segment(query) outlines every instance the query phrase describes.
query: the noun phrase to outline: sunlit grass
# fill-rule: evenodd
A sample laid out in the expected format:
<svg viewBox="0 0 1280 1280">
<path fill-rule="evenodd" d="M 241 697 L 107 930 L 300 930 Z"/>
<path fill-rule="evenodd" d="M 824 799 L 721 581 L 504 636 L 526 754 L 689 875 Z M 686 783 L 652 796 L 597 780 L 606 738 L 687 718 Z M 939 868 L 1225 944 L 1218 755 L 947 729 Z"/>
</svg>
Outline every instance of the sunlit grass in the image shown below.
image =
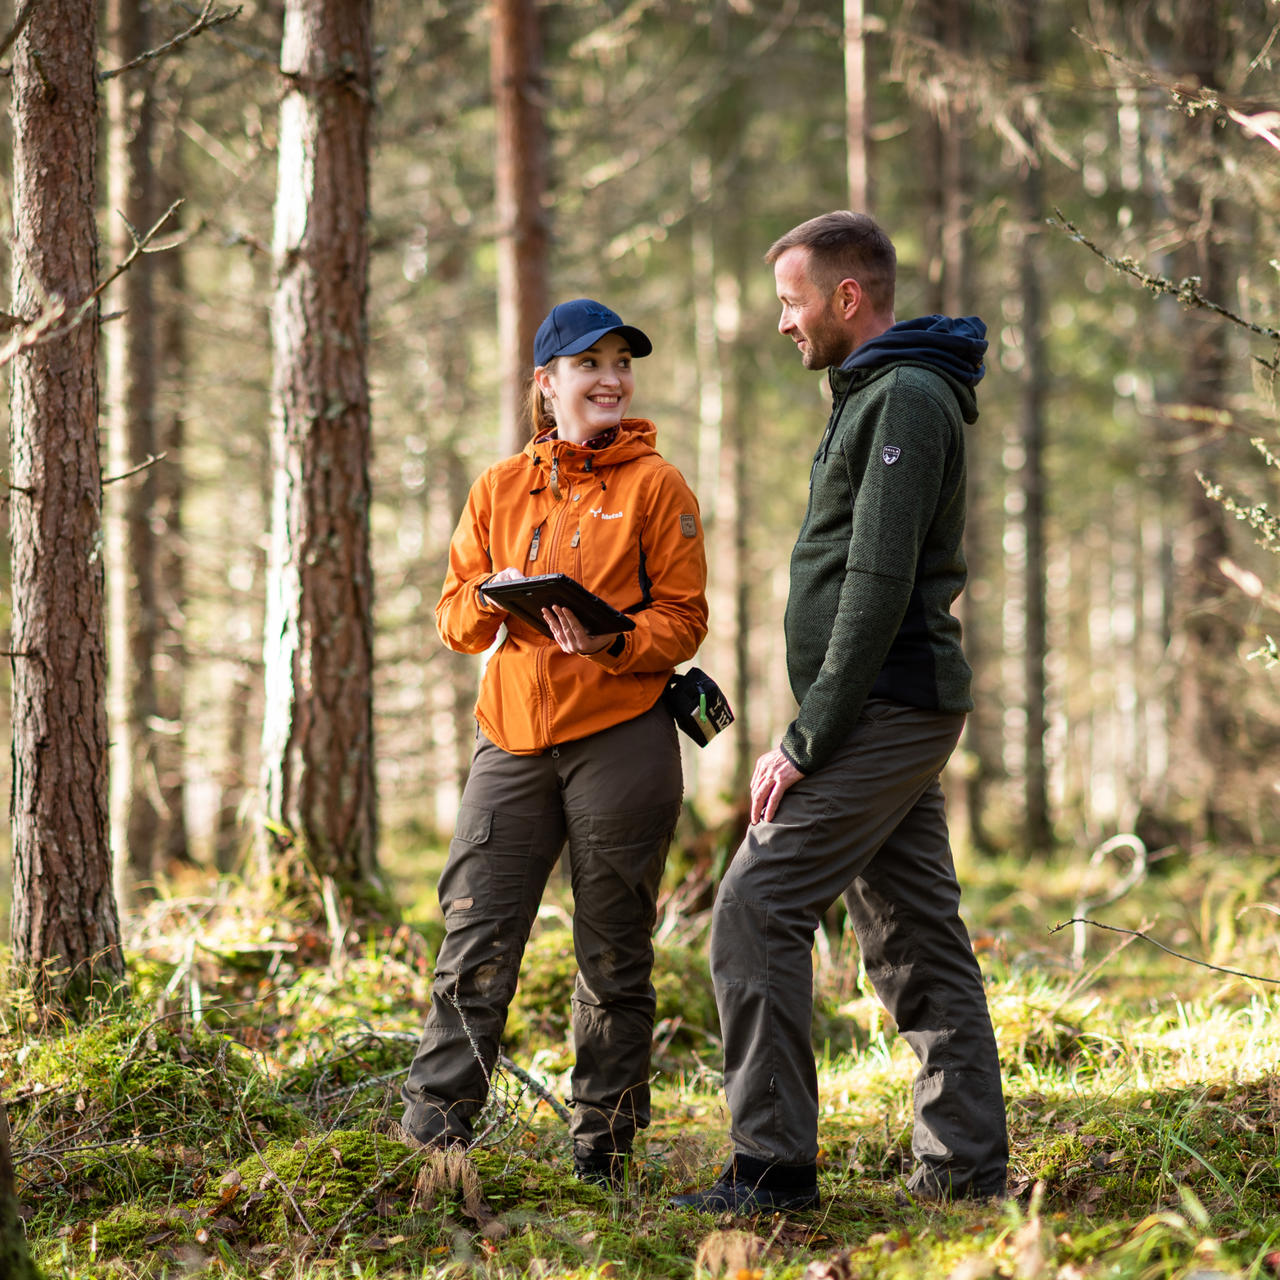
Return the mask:
<svg viewBox="0 0 1280 1280">
<path fill-rule="evenodd" d="M 656 979 L 662 1002 L 654 1065 L 654 1123 L 638 1142 L 630 1191 L 616 1198 L 574 1180 L 566 1130 L 551 1105 L 506 1071 L 497 1079 L 492 1126 L 472 1160 L 491 1218 L 476 1219 L 459 1190 L 421 1191 L 422 1156 L 396 1141 L 397 1091 L 424 1015 L 440 921 L 432 890 L 444 850 L 407 842 L 389 862 L 408 924 L 355 922 L 337 947 L 322 923 L 260 913 L 251 896 L 229 886 L 203 900 L 185 888 L 129 922 L 135 1007 L 104 1012 L 85 1029 L 47 1024 L 18 988 L 0 992 L 0 1086 L 10 1101 L 33 1248 L 51 1277 L 139 1277 L 184 1272 L 304 1280 L 341 1276 L 730 1277 L 735 1280 L 895 1277 L 1182 1280 L 1193 1274 L 1258 1278 L 1280 1273 L 1280 986 L 1280 921 L 1269 906 L 1276 881 L 1272 860 L 1246 854 L 1164 863 L 1127 898 L 1091 916 L 1123 933 L 1089 928 L 1082 956 L 1064 923 L 1092 890 L 1087 852 L 1038 863 L 1033 878 L 1017 859 L 963 863 L 967 915 L 986 979 L 1001 1054 L 1012 1144 L 1011 1200 L 1003 1204 L 916 1205 L 908 1195 L 914 1058 L 867 987 L 847 938 L 817 954 L 815 1041 L 821 1079 L 820 1213 L 722 1222 L 666 1208 L 668 1195 L 711 1178 L 730 1149 L 706 966 L 706 916 L 668 918 Z M 509 1026 L 507 1053 L 556 1099 L 569 1091 L 567 890 L 554 879 Z M 273 1194 L 273 1176 L 289 1187 L 296 1205 Z"/>
</svg>

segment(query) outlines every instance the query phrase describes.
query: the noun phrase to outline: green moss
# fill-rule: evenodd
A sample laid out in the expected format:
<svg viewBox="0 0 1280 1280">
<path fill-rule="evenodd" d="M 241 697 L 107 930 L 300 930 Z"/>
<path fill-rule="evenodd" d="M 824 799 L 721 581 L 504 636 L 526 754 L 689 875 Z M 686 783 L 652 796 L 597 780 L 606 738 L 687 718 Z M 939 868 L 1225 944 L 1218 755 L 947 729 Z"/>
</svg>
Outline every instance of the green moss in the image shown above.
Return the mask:
<svg viewBox="0 0 1280 1280">
<path fill-rule="evenodd" d="M 204 1151 L 211 1158 L 236 1150 L 245 1130 L 293 1135 L 304 1131 L 303 1115 L 282 1100 L 242 1046 L 219 1035 L 130 1010 L 26 1045 L 12 1055 L 19 1101 L 11 1106 L 11 1119 L 23 1142 L 20 1189 L 38 1205 L 38 1214 L 58 1222 L 72 1201 L 77 1217 L 104 1213 L 127 1197 L 183 1194 L 191 1185 Z"/>
<path fill-rule="evenodd" d="M 374 1215 L 408 1208 L 422 1156 L 396 1140 L 362 1130 L 340 1130 L 293 1142 L 273 1141 L 243 1159 L 207 1190 L 200 1204 L 205 1212 L 224 1213 L 235 1219 L 239 1229 L 259 1238 L 282 1238 L 300 1230 L 324 1234 L 338 1228 L 353 1231 Z"/>
<path fill-rule="evenodd" d="M 564 929 L 548 929 L 535 934 L 528 944 L 521 967 L 518 987 L 510 1008 L 504 1039 L 509 1051 L 531 1055 L 539 1050 L 551 1047 L 563 1048 L 569 1033 L 572 995 L 577 968 L 574 957 L 571 931 Z"/>
<path fill-rule="evenodd" d="M 541 931 L 531 939 L 523 961 L 518 988 L 511 1007 L 503 1043 L 514 1058 L 552 1051 L 556 1066 L 567 1066 L 570 1059 L 571 1002 L 577 970 L 571 932 L 563 927 Z M 705 1053 L 720 1033 L 708 965 L 703 952 L 690 947 L 656 947 L 652 980 L 656 996 L 656 1038 L 666 1054 L 686 1054 L 691 1048 Z"/>
</svg>

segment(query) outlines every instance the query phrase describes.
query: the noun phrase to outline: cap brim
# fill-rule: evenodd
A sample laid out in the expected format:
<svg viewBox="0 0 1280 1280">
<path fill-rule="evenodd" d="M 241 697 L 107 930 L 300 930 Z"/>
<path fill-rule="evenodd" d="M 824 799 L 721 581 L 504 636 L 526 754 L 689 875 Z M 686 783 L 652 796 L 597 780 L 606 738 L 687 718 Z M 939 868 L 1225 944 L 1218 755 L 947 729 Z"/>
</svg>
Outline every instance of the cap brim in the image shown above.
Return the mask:
<svg viewBox="0 0 1280 1280">
<path fill-rule="evenodd" d="M 557 355 L 569 355 L 581 353 L 594 345 L 604 336 L 611 333 L 618 333 L 626 340 L 630 347 L 632 356 L 638 358 L 648 356 L 652 351 L 652 343 L 644 332 L 633 326 L 625 325 L 607 326 L 589 333 L 560 349 Z"/>
</svg>

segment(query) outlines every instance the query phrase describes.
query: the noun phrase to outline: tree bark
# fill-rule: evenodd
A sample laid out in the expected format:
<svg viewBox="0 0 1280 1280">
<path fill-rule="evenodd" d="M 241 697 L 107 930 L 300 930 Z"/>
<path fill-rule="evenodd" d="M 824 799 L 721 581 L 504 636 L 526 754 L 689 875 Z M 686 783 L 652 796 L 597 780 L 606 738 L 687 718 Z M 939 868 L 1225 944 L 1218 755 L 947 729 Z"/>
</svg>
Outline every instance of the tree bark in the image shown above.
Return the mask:
<svg viewBox="0 0 1280 1280">
<path fill-rule="evenodd" d="M 536 331 L 549 306 L 547 275 L 549 232 L 543 198 L 546 188 L 546 137 L 541 80 L 539 27 L 535 0 L 495 0 L 491 38 L 491 71 L 496 120 L 495 188 L 498 256 L 498 348 L 501 365 L 500 445 L 503 456 L 519 452 L 528 437 L 522 408 L 525 388 L 533 369 L 532 354 Z"/>
<path fill-rule="evenodd" d="M 1025 535 L 1025 592 L 1024 691 L 1026 722 L 1024 732 L 1024 839 L 1029 850 L 1046 849 L 1052 842 L 1045 747 L 1047 680 L 1047 633 L 1045 495 L 1045 403 L 1048 378 L 1047 355 L 1043 332 L 1043 301 L 1038 256 L 1044 217 L 1041 168 L 1032 160 L 1020 176 L 1019 294 L 1022 302 L 1022 338 L 1023 358 L 1020 419 L 1023 458 L 1019 481 L 1024 503 L 1023 524 Z M 1040 58 L 1035 8 L 1031 0 L 1020 0 L 1014 9 L 1014 52 L 1025 93 L 1040 79 Z M 1028 142 L 1035 148 L 1035 116 L 1024 109 L 1021 124 Z"/>
<path fill-rule="evenodd" d="M 273 513 L 265 646 L 264 787 L 268 837 L 261 846 L 265 863 L 284 850 L 304 856 L 314 871 L 349 886 L 376 878 L 376 813 L 372 713 L 373 633 L 369 514 L 370 407 L 367 380 L 367 316 L 369 133 L 372 97 L 370 0 L 287 0 L 281 64 L 289 88 L 280 110 L 279 170 L 273 255 L 277 278 L 273 309 Z"/>
<path fill-rule="evenodd" d="M 866 47 L 865 0 L 844 0 L 844 54 L 846 101 L 846 156 L 849 209 L 873 214 L 869 135 L 871 116 L 871 106 L 868 88 Z"/>
<path fill-rule="evenodd" d="M 40 981 L 39 994 L 78 1001 L 101 979 L 114 983 L 124 973 L 108 838 L 108 765 L 97 368 L 95 172 L 97 124 L 95 69 L 96 7 L 92 0 L 44 0 L 16 42 L 13 67 L 15 279 L 13 313 L 31 320 L 53 295 L 65 301 L 70 316 L 86 305 L 84 318 L 16 356 L 12 365 L 11 521 L 13 602 L 12 944 L 15 967 Z"/>
<path fill-rule="evenodd" d="M 156 542 L 152 522 L 157 492 L 156 467 L 150 466 L 113 485 L 107 495 L 109 616 L 111 640 L 110 695 L 112 723 L 111 840 L 125 888 L 144 895 L 154 895 L 161 821 L 154 727 L 158 711 L 154 661 L 157 649 Z M 156 455 L 157 352 L 155 346 L 154 255 L 142 254 L 112 288 L 108 296 L 110 308 L 121 313 L 106 329 L 107 414 L 106 431 L 111 474 L 123 476 Z M 152 150 L 154 104 L 150 63 L 107 81 L 109 227 L 113 260 L 124 261 L 133 246 L 133 236 L 146 234 L 156 219 Z M 106 45 L 114 64 L 120 67 L 150 49 L 150 7 L 141 0 L 108 0 L 106 16 Z"/>
<path fill-rule="evenodd" d="M 1182 511 L 1175 583 L 1175 614 L 1183 643 L 1176 688 L 1175 804 L 1198 840 L 1223 835 L 1227 744 L 1236 736 L 1238 698 L 1230 674 L 1241 635 L 1223 602 L 1232 589 L 1217 567 L 1229 548 L 1226 512 L 1206 496 L 1196 471 L 1213 473 L 1217 442 L 1205 431 L 1208 443 L 1183 462 L 1178 482 Z M 1216 122 L 1208 112 L 1182 124 L 1190 136 L 1184 139 L 1180 158 L 1188 167 L 1174 196 L 1191 228 L 1180 255 L 1179 276 L 1199 276 L 1205 297 L 1225 298 L 1229 285 L 1227 251 L 1218 236 L 1227 219 L 1226 203 L 1215 188 L 1220 179 Z M 1224 324 L 1204 312 L 1189 307 L 1179 314 L 1179 345 L 1184 354 L 1180 398 L 1198 432 L 1225 408 L 1227 376 Z M 1216 86 L 1225 63 L 1225 29 L 1216 4 L 1187 0 L 1179 7 L 1180 73 L 1197 85 Z"/>
<path fill-rule="evenodd" d="M 987 827 L 991 785 L 1003 775 L 998 591 L 1001 490 L 999 437 L 990 415 L 966 429 L 966 524 L 964 548 L 968 571 L 968 586 L 957 602 L 966 656 L 973 670 L 974 711 L 967 718 L 961 745 L 948 772 L 948 797 L 959 796 L 962 822 L 972 848 L 991 852 L 995 843 Z M 970 217 L 974 179 L 970 105 L 944 74 L 938 76 L 940 98 L 932 100 L 931 134 L 934 156 L 930 191 L 928 241 L 932 246 L 929 274 L 930 310 L 954 316 L 974 311 Z M 933 0 L 927 14 L 929 36 L 958 60 L 969 58 L 973 18 L 971 0 Z"/>
<path fill-rule="evenodd" d="M 19 1213 L 11 1146 L 10 1130 L 4 1103 L 0 1099 L 0 1275 L 7 1280 L 39 1280 L 40 1273 L 31 1259 Z"/>
<path fill-rule="evenodd" d="M 157 353 L 161 387 L 157 427 L 158 452 L 164 455 L 164 462 L 156 468 L 153 520 L 156 531 L 155 572 L 157 604 L 156 705 L 160 731 L 152 735 L 160 806 L 158 853 L 165 871 L 192 862 L 186 815 L 186 734 L 184 690 L 189 670 L 184 638 L 187 609 L 185 505 L 185 423 L 188 353 L 186 314 L 187 300 L 184 248 L 180 243 L 158 256 L 158 315 Z M 158 174 L 160 197 L 155 203 L 163 210 L 180 197 L 185 187 L 177 116 L 183 105 L 176 100 L 168 105 L 170 117 L 161 147 Z M 172 224 L 175 231 L 181 230 L 181 210 Z"/>
</svg>

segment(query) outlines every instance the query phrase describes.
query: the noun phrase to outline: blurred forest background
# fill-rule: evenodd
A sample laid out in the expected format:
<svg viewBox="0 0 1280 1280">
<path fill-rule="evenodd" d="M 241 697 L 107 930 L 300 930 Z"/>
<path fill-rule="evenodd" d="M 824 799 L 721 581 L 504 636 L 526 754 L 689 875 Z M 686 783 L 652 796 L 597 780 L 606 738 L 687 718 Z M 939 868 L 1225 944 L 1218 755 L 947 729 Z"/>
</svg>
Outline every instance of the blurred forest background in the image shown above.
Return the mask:
<svg viewBox="0 0 1280 1280">
<path fill-rule="evenodd" d="M 780 337 L 766 247 L 795 222 L 835 207 L 866 207 L 888 228 L 900 251 L 898 319 L 933 311 L 983 316 L 992 342 L 970 445 L 969 587 L 960 604 L 978 704 L 946 782 L 956 838 L 975 849 L 1036 851 L 1136 830 L 1151 848 L 1275 841 L 1280 714 L 1266 636 L 1276 632 L 1275 525 L 1275 422 L 1280 175 L 1276 0 L 561 0 L 545 3 L 384 0 L 373 13 L 367 210 L 368 520 L 372 591 L 372 789 L 361 822 L 399 849 L 447 836 L 470 754 L 478 661 L 443 650 L 433 620 L 450 534 L 472 477 L 512 446 L 517 311 L 580 295 L 596 296 L 652 335 L 656 352 L 638 367 L 634 411 L 658 422 L 660 449 L 683 470 L 701 500 L 711 561 L 712 629 L 698 662 L 727 688 L 739 722 L 704 751 L 685 753 L 693 828 L 733 823 L 753 757 L 775 742 L 792 715 L 781 636 L 789 551 L 804 508 L 809 457 L 826 415 L 825 385 Z M 273 718 L 267 622 L 281 377 L 272 321 L 286 267 L 273 247 L 284 207 L 325 193 L 289 191 L 289 156 L 277 154 L 300 77 L 280 72 L 286 4 L 249 0 L 232 10 L 115 0 L 99 23 L 99 73 L 204 28 L 101 85 L 98 222 L 104 278 L 148 227 L 162 226 L 103 299 L 101 424 L 109 636 L 112 847 L 140 885 L 185 864 L 240 869 L 262 828 Z"/>
</svg>

